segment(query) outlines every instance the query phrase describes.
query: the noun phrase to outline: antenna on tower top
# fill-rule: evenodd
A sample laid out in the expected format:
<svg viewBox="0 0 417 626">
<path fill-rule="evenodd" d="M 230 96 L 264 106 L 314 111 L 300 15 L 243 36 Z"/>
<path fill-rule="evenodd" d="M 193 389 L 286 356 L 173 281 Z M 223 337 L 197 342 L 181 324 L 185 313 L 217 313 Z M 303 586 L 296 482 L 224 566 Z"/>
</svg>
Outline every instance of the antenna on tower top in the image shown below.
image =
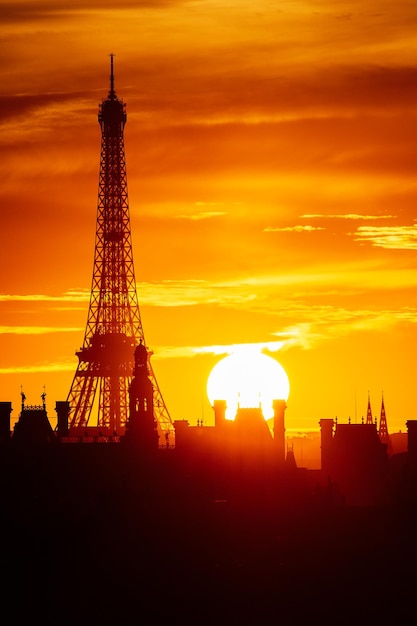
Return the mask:
<svg viewBox="0 0 417 626">
<path fill-rule="evenodd" d="M 114 79 L 113 62 L 114 54 L 112 53 L 108 56 L 110 56 L 111 65 L 110 80 L 110 92 L 109 97 L 112 99 L 114 99 L 115 95 L 114 86 Z"/>
</svg>

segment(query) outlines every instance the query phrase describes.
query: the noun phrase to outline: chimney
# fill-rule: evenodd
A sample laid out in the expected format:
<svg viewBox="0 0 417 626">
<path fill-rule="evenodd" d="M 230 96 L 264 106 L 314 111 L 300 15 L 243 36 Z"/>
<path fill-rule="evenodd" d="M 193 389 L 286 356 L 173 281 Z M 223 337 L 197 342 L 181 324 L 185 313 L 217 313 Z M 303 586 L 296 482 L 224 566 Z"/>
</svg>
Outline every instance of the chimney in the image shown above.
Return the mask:
<svg viewBox="0 0 417 626">
<path fill-rule="evenodd" d="M 224 400 L 214 400 L 213 406 L 215 415 L 215 427 L 223 427 L 226 421 L 225 412 L 226 414 L 226 401 Z"/>
<path fill-rule="evenodd" d="M 69 431 L 68 425 L 68 421 L 70 406 L 68 401 L 56 401 L 56 406 L 55 410 L 57 414 L 57 431 L 59 437 L 67 436 Z"/>
<path fill-rule="evenodd" d="M 324 418 L 319 421 L 321 433 L 321 469 L 323 472 L 330 473 L 331 469 L 332 447 L 333 435 L 334 420 L 330 418 Z"/>
<path fill-rule="evenodd" d="M 287 406 L 285 400 L 281 399 L 273 400 L 274 418 L 274 424 L 273 428 L 274 434 L 274 444 L 278 461 L 283 464 L 285 463 L 285 420 L 284 418 L 286 406 Z"/>
<path fill-rule="evenodd" d="M 408 431 L 408 462 L 410 470 L 415 474 L 417 470 L 417 420 L 407 420 L 406 424 Z"/>
</svg>

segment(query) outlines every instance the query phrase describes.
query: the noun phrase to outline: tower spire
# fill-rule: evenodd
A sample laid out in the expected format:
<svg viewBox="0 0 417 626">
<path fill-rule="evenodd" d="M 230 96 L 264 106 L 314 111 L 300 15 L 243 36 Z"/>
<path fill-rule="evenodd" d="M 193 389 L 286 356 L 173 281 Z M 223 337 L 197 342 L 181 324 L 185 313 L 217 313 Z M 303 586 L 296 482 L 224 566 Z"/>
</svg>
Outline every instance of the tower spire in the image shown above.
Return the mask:
<svg viewBox="0 0 417 626">
<path fill-rule="evenodd" d="M 391 447 L 391 440 L 389 436 L 388 431 L 386 415 L 385 409 L 383 391 L 382 393 L 381 411 L 380 416 L 379 430 L 378 432 L 381 442 L 387 444 L 388 448 L 388 452 L 390 453 L 392 452 Z"/>
<path fill-rule="evenodd" d="M 366 423 L 369 424 L 373 424 L 372 414 L 370 398 L 369 390 L 368 393 L 368 401 L 367 412 L 367 416 Z"/>
<path fill-rule="evenodd" d="M 110 72 L 110 86 L 109 99 L 113 100 L 117 97 L 116 96 L 114 88 L 114 70 L 113 63 L 114 55 L 112 52 L 110 55 L 110 61 L 111 65 Z"/>
<path fill-rule="evenodd" d="M 129 390 L 135 365 L 134 352 L 138 344 L 146 345 L 142 326 L 135 279 L 130 224 L 124 144 L 124 129 L 127 119 L 125 104 L 114 93 L 113 53 L 111 56 L 110 91 L 107 98 L 99 106 L 98 119 L 101 130 L 101 149 L 94 263 L 89 308 L 83 345 L 77 353 L 79 361 L 67 400 L 69 404 L 69 435 L 82 435 L 88 426 L 97 426 L 104 435 L 124 435 L 129 417 Z M 171 430 L 172 422 L 158 386 L 150 361 L 150 352 L 147 351 L 149 362 L 149 376 L 154 392 L 153 396 L 155 415 L 159 431 L 165 433 Z"/>
<path fill-rule="evenodd" d="M 384 403 L 384 398 L 383 393 L 382 391 L 382 395 L 381 410 L 380 417 L 379 432 L 380 438 L 384 438 L 388 436 L 388 432 L 387 425 L 386 415 Z"/>
</svg>

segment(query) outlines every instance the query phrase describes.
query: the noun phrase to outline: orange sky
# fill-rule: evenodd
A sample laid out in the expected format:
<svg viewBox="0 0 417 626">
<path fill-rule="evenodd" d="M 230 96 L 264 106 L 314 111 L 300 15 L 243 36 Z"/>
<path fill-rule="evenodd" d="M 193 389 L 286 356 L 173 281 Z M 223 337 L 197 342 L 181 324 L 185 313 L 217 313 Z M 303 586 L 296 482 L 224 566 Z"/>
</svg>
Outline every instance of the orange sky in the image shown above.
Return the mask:
<svg viewBox="0 0 417 626">
<path fill-rule="evenodd" d="M 18 418 L 21 384 L 29 404 L 38 404 L 45 384 L 48 412 L 53 419 L 56 400 L 66 399 L 77 362 L 75 355 L 84 338 L 93 261 L 100 144 L 97 104 L 108 95 L 109 53 L 115 53 L 115 92 L 128 104 L 125 142 L 136 277 L 146 342 L 154 352 L 152 364 L 172 419 L 214 421 L 206 393 L 207 376 L 230 345 L 245 343 L 272 344 L 278 351 L 271 353 L 287 371 L 291 387 L 286 416 L 287 429 L 317 429 L 320 417 L 358 420 L 365 416 L 369 391 L 374 415 L 379 418 L 383 392 L 389 431 L 404 429 L 407 419 L 417 419 L 415 356 L 417 341 L 417 65 L 417 4 L 412 0 L 400 2 L 285 2 L 233 0 L 152 0 L 119 2 L 116 9 L 103 9 L 99 0 L 1 2 L 0 187 L 1 225 L 0 342 L 0 401 L 13 401 L 13 418 Z"/>
</svg>

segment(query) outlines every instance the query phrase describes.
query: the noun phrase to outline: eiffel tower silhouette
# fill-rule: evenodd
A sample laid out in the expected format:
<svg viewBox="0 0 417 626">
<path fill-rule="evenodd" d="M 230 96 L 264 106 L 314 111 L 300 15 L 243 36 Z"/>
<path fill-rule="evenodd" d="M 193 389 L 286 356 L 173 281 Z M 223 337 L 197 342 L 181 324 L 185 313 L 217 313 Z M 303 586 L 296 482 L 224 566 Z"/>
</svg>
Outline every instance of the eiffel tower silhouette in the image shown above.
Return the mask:
<svg viewBox="0 0 417 626">
<path fill-rule="evenodd" d="M 140 343 L 146 347 L 140 312 L 135 279 L 130 222 L 124 142 L 124 129 L 127 119 L 125 103 L 116 96 L 114 85 L 113 58 L 110 54 L 110 89 L 107 97 L 99 106 L 98 120 L 101 128 L 101 149 L 94 263 L 89 308 L 83 345 L 77 353 L 78 364 L 67 399 L 69 406 L 69 435 L 83 435 L 90 426 L 98 427 L 103 435 L 124 435 L 129 417 L 129 392 L 134 366 L 134 349 Z M 155 377 L 150 361 L 150 354 L 148 350 L 148 369 L 154 392 L 153 398 L 155 415 L 159 433 L 165 436 L 172 429 L 172 422 Z"/>
</svg>

